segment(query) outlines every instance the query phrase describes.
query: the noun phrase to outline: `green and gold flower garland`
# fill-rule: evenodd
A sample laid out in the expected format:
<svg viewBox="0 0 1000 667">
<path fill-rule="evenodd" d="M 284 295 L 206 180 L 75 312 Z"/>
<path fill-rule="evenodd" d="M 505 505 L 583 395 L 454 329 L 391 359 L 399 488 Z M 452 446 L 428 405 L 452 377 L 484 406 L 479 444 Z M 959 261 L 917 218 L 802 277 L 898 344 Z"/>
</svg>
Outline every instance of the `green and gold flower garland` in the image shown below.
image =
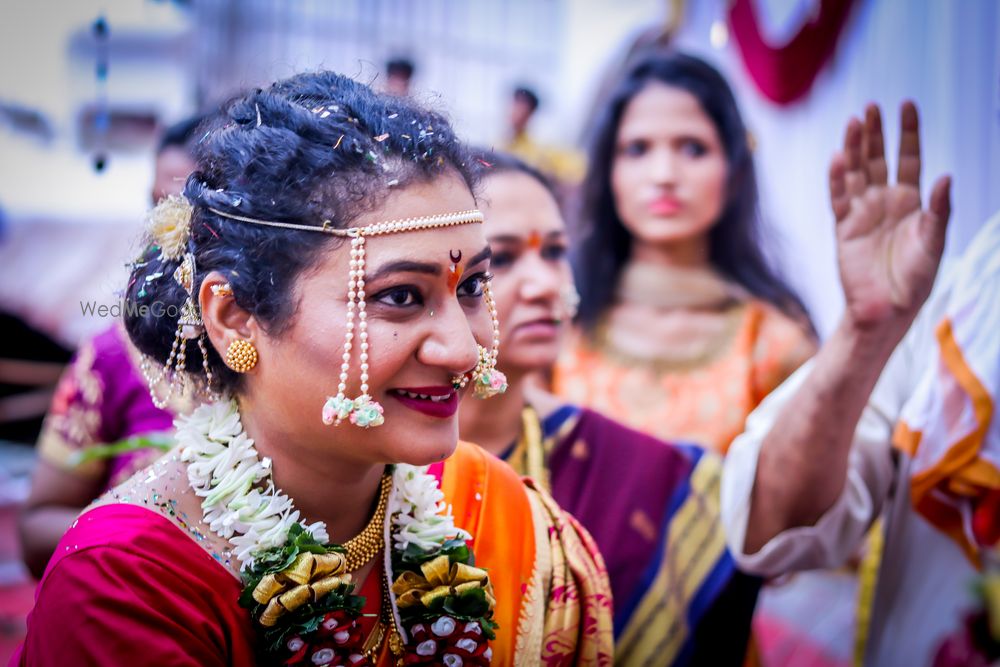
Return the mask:
<svg viewBox="0 0 1000 667">
<path fill-rule="evenodd" d="M 204 519 L 213 532 L 230 541 L 241 564 L 244 587 L 239 603 L 248 608 L 261 633 L 261 648 L 267 665 L 374 665 L 386 639 L 398 665 L 445 665 L 449 667 L 489 665 L 492 654 L 489 644 L 496 627 L 492 619 L 495 601 L 487 572 L 475 566 L 474 555 L 468 546 L 469 534 L 455 526 L 436 479 L 425 468 L 401 464 L 392 467 L 391 486 L 384 529 L 385 549 L 382 617 L 369 637 L 364 638 L 359 621 L 366 599 L 355 594 L 344 547 L 330 543 L 324 523 L 304 524 L 290 499 L 273 486 L 269 459 L 261 459 L 244 431 L 235 402 L 226 401 L 204 405 L 178 421 L 178 438 L 191 486 L 203 500 Z"/>
</svg>

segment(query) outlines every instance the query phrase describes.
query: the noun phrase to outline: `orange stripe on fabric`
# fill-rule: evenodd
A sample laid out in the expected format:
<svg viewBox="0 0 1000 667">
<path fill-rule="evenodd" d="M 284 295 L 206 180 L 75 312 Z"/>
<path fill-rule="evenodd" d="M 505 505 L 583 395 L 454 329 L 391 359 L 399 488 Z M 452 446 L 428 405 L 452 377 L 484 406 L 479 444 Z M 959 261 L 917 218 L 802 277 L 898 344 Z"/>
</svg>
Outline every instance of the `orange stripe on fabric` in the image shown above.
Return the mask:
<svg viewBox="0 0 1000 667">
<path fill-rule="evenodd" d="M 961 472 L 960 479 L 954 481 L 967 486 L 973 486 L 981 488 L 994 489 L 1000 488 L 1000 471 L 990 461 L 983 459 L 979 459 L 964 468 Z"/>
<path fill-rule="evenodd" d="M 945 454 L 933 467 L 915 474 L 911 480 L 911 500 L 915 509 L 933 525 L 955 541 L 975 567 L 981 568 L 981 560 L 978 549 L 969 539 L 964 528 L 962 515 L 956 506 L 936 496 L 935 489 L 944 486 L 951 477 L 956 482 L 953 488 L 970 490 L 971 480 L 998 479 L 989 473 L 996 472 L 992 465 L 978 457 L 994 409 L 991 397 L 968 364 L 954 335 L 950 320 L 945 318 L 935 330 L 942 360 L 971 402 L 977 425 L 975 430 L 952 445 Z M 915 433 L 901 423 L 895 433 L 894 442 L 902 451 L 915 452 L 920 440 L 906 442 L 906 433 Z"/>
<path fill-rule="evenodd" d="M 492 643 L 494 664 L 504 665 L 513 664 L 516 636 L 523 597 L 534 566 L 536 549 L 531 510 L 524 484 L 511 468 L 477 446 L 460 442 L 456 452 L 445 462 L 441 485 L 447 503 L 451 503 L 456 525 L 470 532 L 477 565 L 488 570 L 497 602 L 493 618 L 499 625 L 496 639 Z"/>
<path fill-rule="evenodd" d="M 971 401 L 977 424 L 977 429 L 951 446 L 939 462 L 929 469 L 916 474 L 911 481 L 911 493 L 915 503 L 944 479 L 956 473 L 962 468 L 978 460 L 978 453 L 980 449 L 993 413 L 993 402 L 987 391 L 966 362 L 960 347 L 954 337 L 950 321 L 945 318 L 938 327 L 936 332 L 943 361 Z"/>
<path fill-rule="evenodd" d="M 897 425 L 893 437 L 893 442 L 896 447 L 911 457 L 915 456 L 921 441 L 922 435 L 921 431 L 911 430 L 905 422 L 901 421 Z"/>
</svg>

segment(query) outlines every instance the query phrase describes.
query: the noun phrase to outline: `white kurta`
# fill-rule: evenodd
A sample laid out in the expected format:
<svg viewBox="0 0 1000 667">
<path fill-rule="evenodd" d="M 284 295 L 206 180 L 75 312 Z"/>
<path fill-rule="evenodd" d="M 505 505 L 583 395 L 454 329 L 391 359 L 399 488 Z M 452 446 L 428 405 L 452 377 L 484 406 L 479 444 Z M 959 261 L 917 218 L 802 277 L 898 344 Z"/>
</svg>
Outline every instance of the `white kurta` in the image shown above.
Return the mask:
<svg viewBox="0 0 1000 667">
<path fill-rule="evenodd" d="M 726 457 L 722 486 L 722 516 L 730 549 L 739 565 L 747 571 L 769 576 L 802 570 L 839 567 L 856 551 L 876 516 L 882 515 L 886 532 L 883 558 L 879 570 L 865 663 L 879 667 L 928 665 L 944 636 L 959 627 L 963 611 L 974 604 L 969 585 L 977 573 L 958 546 L 911 509 L 909 487 L 910 459 L 893 449 L 890 439 L 903 406 L 911 394 L 936 346 L 934 328 L 945 308 L 948 279 L 942 282 L 889 362 L 871 396 L 855 433 L 844 490 L 833 506 L 812 526 L 789 529 L 776 536 L 753 555 L 743 551 L 752 491 L 761 444 L 785 404 L 792 399 L 810 371 L 811 363 L 802 367 L 748 416 L 746 431 L 734 441 Z"/>
</svg>

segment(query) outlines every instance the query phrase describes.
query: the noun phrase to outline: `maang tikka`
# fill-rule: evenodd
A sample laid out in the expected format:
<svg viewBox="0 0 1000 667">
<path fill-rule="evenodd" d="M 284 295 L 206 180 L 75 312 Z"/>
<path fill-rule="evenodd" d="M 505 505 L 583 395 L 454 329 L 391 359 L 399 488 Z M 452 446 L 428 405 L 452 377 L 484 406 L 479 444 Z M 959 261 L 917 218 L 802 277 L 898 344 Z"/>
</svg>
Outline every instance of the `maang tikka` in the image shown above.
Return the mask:
<svg viewBox="0 0 1000 667">
<path fill-rule="evenodd" d="M 327 220 L 320 226 L 268 221 L 232 214 L 210 207 L 212 213 L 228 219 L 254 224 L 303 231 L 320 232 L 351 239 L 347 297 L 346 327 L 337 393 L 328 397 L 322 408 L 322 421 L 328 425 L 339 425 L 345 421 L 362 428 L 378 427 L 384 423 L 384 409 L 369 393 L 370 344 L 368 339 L 365 284 L 367 239 L 371 237 L 406 232 L 443 228 L 483 222 L 483 214 L 476 209 L 454 213 L 394 220 L 355 228 L 337 229 Z M 493 323 L 493 347 L 489 350 L 479 345 L 479 362 L 473 371 L 452 380 L 456 389 L 466 386 L 470 379 L 476 379 L 474 394 L 479 397 L 488 397 L 506 390 L 506 379 L 496 368 L 499 344 L 499 324 L 495 306 L 487 283 L 484 287 L 484 298 Z M 360 373 L 360 395 L 353 399 L 347 396 L 350 364 L 357 349 Z"/>
</svg>

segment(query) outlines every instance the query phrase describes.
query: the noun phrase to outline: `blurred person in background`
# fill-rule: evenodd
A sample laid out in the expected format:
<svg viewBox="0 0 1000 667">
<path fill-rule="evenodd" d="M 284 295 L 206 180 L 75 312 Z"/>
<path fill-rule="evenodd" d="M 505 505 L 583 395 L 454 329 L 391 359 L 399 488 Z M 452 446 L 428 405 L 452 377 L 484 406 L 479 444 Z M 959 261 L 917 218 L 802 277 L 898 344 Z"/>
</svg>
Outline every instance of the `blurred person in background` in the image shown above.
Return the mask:
<svg viewBox="0 0 1000 667">
<path fill-rule="evenodd" d="M 572 187 L 579 183 L 584 174 L 584 161 L 582 156 L 573 149 L 541 142 L 529 132 L 529 126 L 541 103 L 538 94 L 529 86 L 521 85 L 516 87 L 511 95 L 505 139 L 504 150 L 554 178 L 561 198 L 570 192 Z"/>
<path fill-rule="evenodd" d="M 158 145 L 155 159 L 154 178 L 151 196 L 151 201 L 154 205 L 167 196 L 181 194 L 188 175 L 194 170 L 195 163 L 192 149 L 198 138 L 196 133 L 207 117 L 199 115 L 181 121 L 166 129 Z"/>
<path fill-rule="evenodd" d="M 501 325 L 500 367 L 508 379 L 508 391 L 487 403 L 466 400 L 460 408 L 460 430 L 463 440 L 477 443 L 550 490 L 562 507 L 573 514 L 594 537 L 607 565 L 612 587 L 615 613 L 616 665 L 742 665 L 760 580 L 737 571 L 725 547 L 719 512 L 720 457 L 693 445 L 662 442 L 537 388 L 528 378 L 550 371 L 575 314 L 576 304 L 565 223 L 549 178 L 510 155 L 496 153 L 480 154 L 482 185 L 486 236 L 492 250 L 492 289 Z"/>
<path fill-rule="evenodd" d="M 386 67 L 386 77 L 384 89 L 388 94 L 400 97 L 405 97 L 411 95 L 411 85 L 413 76 L 415 71 L 415 67 L 412 61 L 406 58 L 394 58 L 387 62 Z"/>
<path fill-rule="evenodd" d="M 511 153 L 518 155 L 520 148 L 530 146 L 534 143 L 528 133 L 528 126 L 532 117 L 538 109 L 540 102 L 538 95 L 531 89 L 525 86 L 519 86 L 514 89 L 511 98 L 509 113 L 509 136 L 508 147 Z"/>
<path fill-rule="evenodd" d="M 724 454 L 752 409 L 816 350 L 808 314 L 792 290 L 780 279 L 765 258 L 759 231 L 757 182 L 747 132 L 730 88 L 718 71 L 700 59 L 678 53 L 655 52 L 635 64 L 620 81 L 599 116 L 590 151 L 588 172 L 581 189 L 581 244 L 574 260 L 581 296 L 580 331 L 560 359 L 554 374 L 554 391 L 573 403 L 598 410 L 660 439 L 692 441 Z"/>
<path fill-rule="evenodd" d="M 129 341 L 119 321 L 81 344 L 59 382 L 36 446 L 38 458 L 29 493 L 19 520 L 24 562 L 35 577 L 40 577 L 57 543 L 84 507 L 105 490 L 119 484 L 159 456 L 180 403 L 174 402 L 162 409 L 154 406 L 141 370 L 139 354 Z M 151 194 L 153 204 L 168 196 L 179 195 L 195 164 L 192 151 L 197 129 L 206 118 L 198 115 L 167 128 L 158 145 Z"/>
</svg>

